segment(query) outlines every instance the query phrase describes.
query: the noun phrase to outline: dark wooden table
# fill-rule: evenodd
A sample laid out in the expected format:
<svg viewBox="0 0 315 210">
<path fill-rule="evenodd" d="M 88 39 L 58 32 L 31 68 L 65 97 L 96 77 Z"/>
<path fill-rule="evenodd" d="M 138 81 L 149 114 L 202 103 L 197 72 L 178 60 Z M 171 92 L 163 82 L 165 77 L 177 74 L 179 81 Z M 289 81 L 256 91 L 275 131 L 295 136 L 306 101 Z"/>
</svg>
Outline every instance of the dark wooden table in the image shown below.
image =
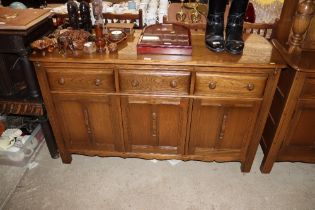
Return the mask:
<svg viewBox="0 0 315 210">
<path fill-rule="evenodd" d="M 23 116 L 31 116 L 38 117 L 42 127 L 47 145 L 50 152 L 51 157 L 58 158 L 59 154 L 49 122 L 47 118 L 46 111 L 41 96 L 37 80 L 32 62 L 28 58 L 30 51 L 29 45 L 33 41 L 52 31 L 53 29 L 51 19 L 47 18 L 26 30 L 21 31 L 13 30 L 0 30 L 0 73 L 1 71 L 0 85 L 1 89 L 0 94 L 0 114 L 11 114 Z M 20 82 L 25 83 L 26 87 L 21 89 L 15 89 L 16 82 Z M 13 74 L 19 74 L 19 81 L 12 80 Z M 17 68 L 21 71 L 14 71 L 14 68 Z"/>
</svg>

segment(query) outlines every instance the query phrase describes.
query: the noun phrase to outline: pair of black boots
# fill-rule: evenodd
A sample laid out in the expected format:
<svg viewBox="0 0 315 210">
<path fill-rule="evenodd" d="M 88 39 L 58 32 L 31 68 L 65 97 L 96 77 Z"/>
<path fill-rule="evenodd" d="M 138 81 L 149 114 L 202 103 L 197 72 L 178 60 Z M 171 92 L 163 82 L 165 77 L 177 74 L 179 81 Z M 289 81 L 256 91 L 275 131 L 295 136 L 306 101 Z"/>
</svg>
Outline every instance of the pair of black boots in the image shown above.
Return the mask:
<svg viewBox="0 0 315 210">
<path fill-rule="evenodd" d="M 224 14 L 227 2 L 227 0 L 209 0 L 208 9 L 207 22 L 206 29 L 205 40 L 207 48 L 213 51 L 217 52 L 221 52 L 225 50 L 233 54 L 242 54 L 244 46 L 244 42 L 242 37 L 243 33 L 243 25 L 245 13 L 247 8 L 248 0 L 232 0 L 230 5 L 230 9 L 226 28 L 225 41 L 224 38 Z"/>
</svg>

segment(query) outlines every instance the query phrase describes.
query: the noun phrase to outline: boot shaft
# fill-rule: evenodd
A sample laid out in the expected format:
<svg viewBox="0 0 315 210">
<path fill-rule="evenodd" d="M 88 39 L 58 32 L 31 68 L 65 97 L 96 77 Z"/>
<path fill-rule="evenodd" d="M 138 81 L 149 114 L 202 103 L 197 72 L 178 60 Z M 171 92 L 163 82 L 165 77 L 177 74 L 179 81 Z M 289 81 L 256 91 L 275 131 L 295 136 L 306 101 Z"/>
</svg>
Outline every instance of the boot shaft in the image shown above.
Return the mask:
<svg viewBox="0 0 315 210">
<path fill-rule="evenodd" d="M 245 14 L 249 0 L 232 0 L 228 17 L 228 20 L 226 28 L 226 38 L 225 47 L 227 51 L 233 54 L 241 54 L 243 51 L 244 46 L 243 35 L 243 26 Z"/>
<path fill-rule="evenodd" d="M 232 0 L 230 6 L 229 15 L 241 15 L 241 13 L 244 17 L 248 4 L 249 0 Z"/>
<path fill-rule="evenodd" d="M 227 24 L 227 31 L 232 29 L 237 30 L 241 30 L 242 32 L 244 20 L 247 7 L 249 0 L 232 0 L 229 12 Z"/>
<path fill-rule="evenodd" d="M 224 14 L 227 2 L 227 0 L 209 0 L 208 5 L 208 18 L 209 16 L 210 15 Z"/>
</svg>

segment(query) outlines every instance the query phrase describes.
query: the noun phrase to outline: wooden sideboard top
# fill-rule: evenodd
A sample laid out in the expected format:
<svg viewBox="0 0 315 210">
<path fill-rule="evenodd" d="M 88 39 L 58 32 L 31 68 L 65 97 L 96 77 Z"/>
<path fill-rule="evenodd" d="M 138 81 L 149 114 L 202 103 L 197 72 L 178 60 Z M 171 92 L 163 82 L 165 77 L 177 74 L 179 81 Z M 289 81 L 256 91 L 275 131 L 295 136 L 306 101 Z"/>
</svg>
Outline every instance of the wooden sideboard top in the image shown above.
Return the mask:
<svg viewBox="0 0 315 210">
<path fill-rule="evenodd" d="M 96 53 L 88 54 L 82 51 L 77 51 L 76 55 L 72 54 L 70 50 L 68 50 L 67 54 L 59 55 L 57 48 L 54 52 L 43 55 L 41 53 L 33 54 L 30 59 L 33 61 L 56 62 L 94 63 L 129 64 L 151 64 L 174 65 L 209 66 L 232 67 L 245 67 L 274 68 L 276 67 L 281 68 L 285 67 L 285 64 L 277 50 L 264 38 L 258 35 L 252 34 L 244 34 L 245 47 L 242 55 L 232 55 L 226 52 L 218 53 L 212 52 L 205 47 L 204 38 L 204 34 L 192 33 L 192 56 L 182 55 L 164 55 L 142 54 L 137 54 L 137 44 L 141 31 L 137 29 L 134 34 L 134 38 L 120 44 L 118 53 L 110 54 L 108 51 L 103 54 Z"/>
</svg>

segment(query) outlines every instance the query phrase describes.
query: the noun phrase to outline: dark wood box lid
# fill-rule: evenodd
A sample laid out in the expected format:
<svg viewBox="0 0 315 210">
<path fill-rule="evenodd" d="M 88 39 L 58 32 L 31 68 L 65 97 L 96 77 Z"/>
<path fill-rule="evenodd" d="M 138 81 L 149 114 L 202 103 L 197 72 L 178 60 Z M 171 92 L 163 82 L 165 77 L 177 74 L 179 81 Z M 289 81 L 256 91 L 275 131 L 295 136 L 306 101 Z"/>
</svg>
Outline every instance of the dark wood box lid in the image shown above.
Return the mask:
<svg viewBox="0 0 315 210">
<path fill-rule="evenodd" d="M 141 54 L 170 54 L 187 55 L 191 55 L 192 53 L 191 36 L 189 28 L 182 25 L 174 24 L 157 24 L 146 27 L 143 32 L 139 39 L 137 46 L 137 52 Z"/>
</svg>

